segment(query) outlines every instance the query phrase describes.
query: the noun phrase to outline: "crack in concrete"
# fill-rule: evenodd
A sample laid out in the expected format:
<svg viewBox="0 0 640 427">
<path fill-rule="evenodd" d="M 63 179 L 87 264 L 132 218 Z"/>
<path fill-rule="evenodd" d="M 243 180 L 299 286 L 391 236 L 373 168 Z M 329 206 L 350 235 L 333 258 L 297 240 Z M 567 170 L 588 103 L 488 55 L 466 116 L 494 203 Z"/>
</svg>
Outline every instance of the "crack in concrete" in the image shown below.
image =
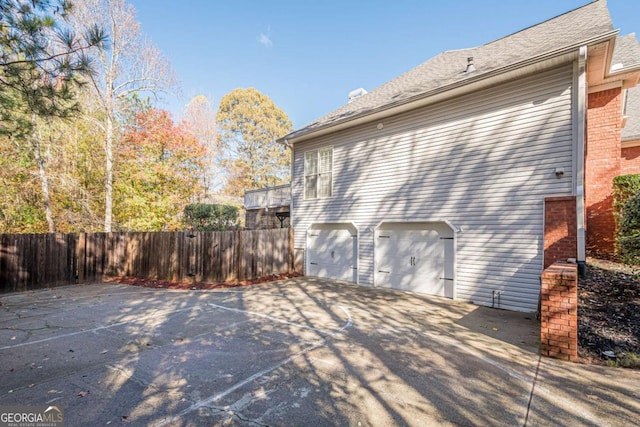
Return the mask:
<svg viewBox="0 0 640 427">
<path fill-rule="evenodd" d="M 245 417 L 240 413 L 236 411 L 228 409 L 228 407 L 220 407 L 212 405 L 201 406 L 201 408 L 217 412 L 219 414 L 226 414 L 233 418 L 237 418 L 239 420 L 243 422 L 249 423 L 261 427 L 269 427 L 269 424 L 264 424 L 256 420 Z"/>
</svg>

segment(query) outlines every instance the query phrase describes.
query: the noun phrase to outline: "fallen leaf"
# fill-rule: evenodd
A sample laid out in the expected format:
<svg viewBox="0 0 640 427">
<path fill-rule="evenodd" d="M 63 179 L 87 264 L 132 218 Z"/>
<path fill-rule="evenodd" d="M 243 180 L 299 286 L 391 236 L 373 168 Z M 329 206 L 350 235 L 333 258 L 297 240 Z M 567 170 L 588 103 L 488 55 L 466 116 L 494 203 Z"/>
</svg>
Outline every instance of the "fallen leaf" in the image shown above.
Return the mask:
<svg viewBox="0 0 640 427">
<path fill-rule="evenodd" d="M 90 391 L 86 390 L 88 391 L 82 391 L 77 394 L 77 396 L 82 397 L 84 397 L 90 393 Z"/>
</svg>

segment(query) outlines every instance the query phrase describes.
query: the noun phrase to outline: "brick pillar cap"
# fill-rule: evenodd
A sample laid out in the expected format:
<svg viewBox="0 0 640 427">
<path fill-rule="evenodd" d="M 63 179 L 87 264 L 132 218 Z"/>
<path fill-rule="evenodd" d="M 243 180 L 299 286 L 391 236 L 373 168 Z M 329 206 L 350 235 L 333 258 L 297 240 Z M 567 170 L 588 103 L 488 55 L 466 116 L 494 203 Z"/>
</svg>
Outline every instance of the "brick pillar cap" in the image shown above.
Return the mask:
<svg viewBox="0 0 640 427">
<path fill-rule="evenodd" d="M 548 279 L 556 278 L 577 279 L 577 264 L 568 263 L 556 262 L 543 271 L 542 276 L 544 278 L 550 278 Z"/>
</svg>

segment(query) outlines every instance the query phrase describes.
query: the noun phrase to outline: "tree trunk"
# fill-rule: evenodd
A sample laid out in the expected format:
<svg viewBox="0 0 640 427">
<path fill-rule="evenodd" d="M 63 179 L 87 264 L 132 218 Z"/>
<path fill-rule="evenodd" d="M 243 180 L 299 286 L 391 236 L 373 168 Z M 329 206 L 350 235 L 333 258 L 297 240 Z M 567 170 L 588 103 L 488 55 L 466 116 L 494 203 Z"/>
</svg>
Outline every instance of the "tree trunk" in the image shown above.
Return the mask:
<svg viewBox="0 0 640 427">
<path fill-rule="evenodd" d="M 42 155 L 39 135 L 36 130 L 37 128 L 36 118 L 34 114 L 32 117 L 32 123 L 34 127 L 34 130 L 32 134 L 32 141 L 34 148 L 35 157 L 38 167 L 38 175 L 40 180 L 42 192 L 44 200 L 45 215 L 48 226 L 49 233 L 55 233 L 55 227 L 54 223 L 49 189 L 48 176 L 45 167 L 45 160 Z"/>
<path fill-rule="evenodd" d="M 105 143 L 106 159 L 106 172 L 105 195 L 105 209 L 104 232 L 112 232 L 112 221 L 113 199 L 113 121 L 111 115 L 107 113 L 106 124 L 106 139 Z"/>
</svg>

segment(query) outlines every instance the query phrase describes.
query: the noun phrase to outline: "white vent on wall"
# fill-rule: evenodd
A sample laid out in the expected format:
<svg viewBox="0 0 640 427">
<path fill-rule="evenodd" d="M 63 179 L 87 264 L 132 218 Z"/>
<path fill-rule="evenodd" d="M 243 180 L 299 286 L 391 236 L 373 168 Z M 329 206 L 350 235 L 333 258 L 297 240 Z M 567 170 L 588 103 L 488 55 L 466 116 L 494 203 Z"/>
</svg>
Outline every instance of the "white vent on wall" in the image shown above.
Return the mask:
<svg viewBox="0 0 640 427">
<path fill-rule="evenodd" d="M 363 88 L 359 88 L 349 92 L 348 97 L 348 103 L 350 103 L 356 99 L 361 97 L 366 94 L 367 94 L 367 91 Z"/>
</svg>

